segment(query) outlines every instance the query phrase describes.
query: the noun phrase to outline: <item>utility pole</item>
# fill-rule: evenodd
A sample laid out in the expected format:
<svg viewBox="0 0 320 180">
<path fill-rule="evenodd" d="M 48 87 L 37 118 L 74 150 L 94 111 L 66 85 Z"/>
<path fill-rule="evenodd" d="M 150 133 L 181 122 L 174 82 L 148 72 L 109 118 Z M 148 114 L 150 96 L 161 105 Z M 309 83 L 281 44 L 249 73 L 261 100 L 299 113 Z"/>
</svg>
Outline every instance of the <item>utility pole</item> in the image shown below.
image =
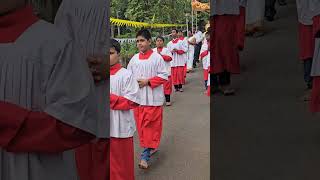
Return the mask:
<svg viewBox="0 0 320 180">
<path fill-rule="evenodd" d="M 120 30 L 120 26 L 117 26 L 118 30 L 118 37 L 121 35 Z M 118 15 L 119 11 L 117 11 L 116 16 L 117 14 L 117 19 L 119 19 L 119 13 Z"/>
</svg>

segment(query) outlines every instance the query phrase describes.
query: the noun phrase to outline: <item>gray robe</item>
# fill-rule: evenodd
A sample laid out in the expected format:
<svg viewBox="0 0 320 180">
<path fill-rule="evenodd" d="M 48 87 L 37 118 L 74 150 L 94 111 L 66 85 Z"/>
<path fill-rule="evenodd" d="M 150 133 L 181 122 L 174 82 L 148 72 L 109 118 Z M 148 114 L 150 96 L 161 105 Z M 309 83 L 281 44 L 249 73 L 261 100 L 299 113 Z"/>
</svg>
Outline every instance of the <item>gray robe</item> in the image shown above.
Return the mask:
<svg viewBox="0 0 320 180">
<path fill-rule="evenodd" d="M 309 5 L 309 8 L 313 17 L 316 16 L 320 15 L 320 1 L 318 0 L 306 0 L 304 1 L 308 1 Z"/>
<path fill-rule="evenodd" d="M 80 53 L 79 49 L 73 41 L 61 31 L 57 30 L 53 25 L 43 21 L 39 21 L 27 29 L 14 43 L 0 44 L 0 100 L 9 102 L 34 111 L 43 111 L 65 123 L 91 133 L 97 134 L 97 121 L 99 118 L 96 113 L 98 108 L 97 104 L 98 102 L 95 93 L 95 86 L 90 72 L 84 57 Z M 0 149 L 0 180 L 73 180 L 72 173 L 68 167 L 68 165 L 63 158 L 63 153 L 50 154 L 32 153 L 10 153 Z"/>
<path fill-rule="evenodd" d="M 212 16 L 217 15 L 239 15 L 240 13 L 240 5 L 239 0 L 211 0 L 211 14 Z"/>
<path fill-rule="evenodd" d="M 249 0 L 239 0 L 239 3 L 241 7 L 247 7 L 247 1 Z"/>
<path fill-rule="evenodd" d="M 109 51 L 107 44 L 109 41 L 107 22 L 108 14 L 108 6 L 107 1 L 103 0 L 64 0 L 61 5 L 57 13 L 55 20 L 55 25 L 60 29 L 67 33 L 72 37 L 75 42 L 81 46 L 83 53 L 82 55 L 85 57 L 96 54 L 102 55 L 109 59 L 109 55 L 107 55 Z M 100 100 L 99 107 L 99 115 L 102 121 L 98 121 L 98 137 L 103 138 L 109 137 L 109 99 L 106 93 L 109 92 L 109 81 L 106 81 L 98 85 L 96 89 L 98 98 Z M 109 60 L 106 59 L 106 62 L 109 63 Z"/>
<path fill-rule="evenodd" d="M 313 17 L 313 13 L 311 9 L 309 8 L 311 8 L 310 4 L 310 0 L 296 0 L 298 16 L 298 21 L 301 23 L 305 25 L 312 25 L 313 23 L 312 19 Z"/>
<path fill-rule="evenodd" d="M 265 0 L 248 0 L 247 4 L 246 13 L 246 24 L 250 25 L 260 21 L 262 21 L 264 20 L 265 4 Z"/>
<path fill-rule="evenodd" d="M 315 47 L 313 59 L 311 72 L 311 76 L 320 76 L 320 38 L 316 38 L 315 41 Z"/>
<path fill-rule="evenodd" d="M 106 63 L 109 63 L 109 50 L 107 44 L 109 41 L 108 29 L 107 25 L 108 21 L 108 1 L 102 0 L 64 0 L 61 5 L 57 13 L 55 20 L 55 25 L 62 30 L 71 36 L 76 43 L 80 45 L 84 57 L 97 54 L 106 56 Z M 110 121 L 109 92 L 109 80 L 98 85 L 95 89 L 96 95 L 99 101 L 99 108 L 97 114 L 99 116 L 99 120 L 97 124 L 98 134 L 98 138 L 106 138 L 110 137 Z M 70 172 L 76 172 L 76 165 L 74 157 L 74 151 L 65 152 L 64 158 L 68 165 Z M 76 173 L 72 177 L 78 178 Z"/>
</svg>

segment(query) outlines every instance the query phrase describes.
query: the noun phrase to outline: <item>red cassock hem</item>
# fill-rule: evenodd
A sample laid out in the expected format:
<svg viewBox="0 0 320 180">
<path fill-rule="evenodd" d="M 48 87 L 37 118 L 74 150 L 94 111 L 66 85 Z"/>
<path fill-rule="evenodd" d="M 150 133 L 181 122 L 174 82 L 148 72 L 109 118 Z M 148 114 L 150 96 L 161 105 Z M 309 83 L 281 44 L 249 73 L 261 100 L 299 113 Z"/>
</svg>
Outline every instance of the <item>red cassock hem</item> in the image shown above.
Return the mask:
<svg viewBox="0 0 320 180">
<path fill-rule="evenodd" d="M 313 85 L 311 94 L 310 107 L 310 111 L 313 112 L 320 112 L 320 76 L 316 76 L 318 77 L 313 77 Z"/>
<path fill-rule="evenodd" d="M 134 149 L 133 138 L 131 137 L 129 138 L 111 138 L 110 143 L 110 180 L 134 180 Z"/>
<path fill-rule="evenodd" d="M 300 23 L 299 24 L 299 39 L 300 53 L 299 58 L 300 56 L 300 60 L 305 60 L 309 58 L 313 58 L 314 46 L 315 39 L 313 35 L 313 26 L 311 25 L 304 25 Z"/>
<path fill-rule="evenodd" d="M 207 96 L 210 96 L 210 86 L 208 86 L 207 92 Z"/>
<path fill-rule="evenodd" d="M 240 15 L 237 17 L 239 17 L 237 25 L 237 32 L 238 46 L 239 50 L 240 50 L 244 49 L 245 43 L 245 31 L 246 21 L 245 23 L 246 15 L 246 11 L 245 7 L 240 7 Z"/>
<path fill-rule="evenodd" d="M 172 92 L 172 80 L 170 75 L 168 78 L 168 82 L 167 80 L 164 84 L 164 94 L 166 95 L 170 95 Z"/>
<path fill-rule="evenodd" d="M 315 38 L 317 34 L 320 35 L 320 34 L 317 33 L 320 33 L 320 15 L 316 16 L 314 16 L 313 19 L 313 26 L 312 24 L 313 28 L 313 34 Z"/>
<path fill-rule="evenodd" d="M 173 86 L 174 85 L 184 84 L 185 79 L 184 76 L 184 68 L 186 67 L 182 66 L 177 66 L 179 67 L 172 67 L 171 70 L 171 74 Z"/>
<path fill-rule="evenodd" d="M 213 44 L 213 50 L 212 67 L 213 73 L 220 73 L 225 71 L 229 72 L 233 74 L 240 74 L 240 65 L 238 45 L 237 25 L 238 21 L 238 16 L 232 15 L 218 15 L 213 17 L 214 22 L 213 27 L 214 31 L 212 40 Z"/>
<path fill-rule="evenodd" d="M 183 86 L 186 82 L 187 70 L 187 64 L 185 64 L 183 71 L 184 76 L 182 80 L 183 80 L 182 82 Z"/>
<path fill-rule="evenodd" d="M 203 69 L 203 74 L 204 80 L 208 80 L 208 73 L 209 75 L 208 70 L 204 69 Z"/>
<path fill-rule="evenodd" d="M 140 107 L 134 109 L 134 113 L 140 142 L 140 146 L 144 148 L 158 148 L 159 146 L 162 133 L 162 128 L 163 110 L 162 106 L 138 106 Z"/>
<path fill-rule="evenodd" d="M 110 140 L 108 139 L 99 139 L 98 142 L 90 143 L 80 147 L 76 149 L 75 153 L 77 169 L 78 169 L 78 174 L 80 178 L 80 180 L 103 180 L 110 179 L 110 170 L 109 172 L 110 166 L 110 148 Z"/>
</svg>

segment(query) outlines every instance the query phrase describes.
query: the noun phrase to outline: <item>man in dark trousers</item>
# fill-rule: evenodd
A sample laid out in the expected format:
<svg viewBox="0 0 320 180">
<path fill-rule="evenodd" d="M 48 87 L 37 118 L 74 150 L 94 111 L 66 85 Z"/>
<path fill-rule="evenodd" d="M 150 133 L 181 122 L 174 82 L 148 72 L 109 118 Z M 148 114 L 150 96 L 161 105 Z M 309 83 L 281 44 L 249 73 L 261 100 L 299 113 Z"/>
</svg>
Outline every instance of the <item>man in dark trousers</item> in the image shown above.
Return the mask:
<svg viewBox="0 0 320 180">
<path fill-rule="evenodd" d="M 203 35 L 203 30 L 202 26 L 199 26 L 196 30 L 194 27 L 193 32 L 196 39 L 196 42 L 194 54 L 193 67 L 196 68 L 197 61 L 198 63 L 199 61 L 199 57 L 202 45 Z"/>
<path fill-rule="evenodd" d="M 276 0 L 266 0 L 265 3 L 265 16 L 268 21 L 273 21 L 274 19 L 274 15 L 275 17 L 276 11 L 275 6 Z"/>
</svg>

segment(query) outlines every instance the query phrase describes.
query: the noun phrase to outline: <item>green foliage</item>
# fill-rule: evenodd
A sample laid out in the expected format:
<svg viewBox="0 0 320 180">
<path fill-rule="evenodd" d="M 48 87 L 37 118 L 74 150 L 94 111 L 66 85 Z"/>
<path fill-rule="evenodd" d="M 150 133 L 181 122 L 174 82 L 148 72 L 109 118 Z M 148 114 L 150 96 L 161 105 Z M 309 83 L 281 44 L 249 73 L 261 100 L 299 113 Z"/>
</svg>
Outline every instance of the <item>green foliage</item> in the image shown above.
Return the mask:
<svg viewBox="0 0 320 180">
<path fill-rule="evenodd" d="M 111 17 L 130 20 L 134 21 L 152 23 L 159 23 L 186 24 L 186 18 L 188 18 L 189 24 L 191 27 L 191 0 L 112 0 L 111 5 Z M 203 27 L 209 18 L 209 14 L 205 12 L 200 12 L 202 13 L 198 13 L 198 26 L 202 22 Z M 139 29 L 129 27 L 121 27 L 121 34 L 131 34 L 134 38 L 135 32 Z M 166 30 L 158 29 L 152 29 L 153 33 L 157 35 L 163 33 L 161 32 L 169 33 L 170 29 L 164 29 Z M 209 0 L 203 0 L 200 2 L 209 2 Z M 185 17 L 188 12 L 189 16 Z M 195 24 L 195 18 L 194 21 Z"/>
</svg>

